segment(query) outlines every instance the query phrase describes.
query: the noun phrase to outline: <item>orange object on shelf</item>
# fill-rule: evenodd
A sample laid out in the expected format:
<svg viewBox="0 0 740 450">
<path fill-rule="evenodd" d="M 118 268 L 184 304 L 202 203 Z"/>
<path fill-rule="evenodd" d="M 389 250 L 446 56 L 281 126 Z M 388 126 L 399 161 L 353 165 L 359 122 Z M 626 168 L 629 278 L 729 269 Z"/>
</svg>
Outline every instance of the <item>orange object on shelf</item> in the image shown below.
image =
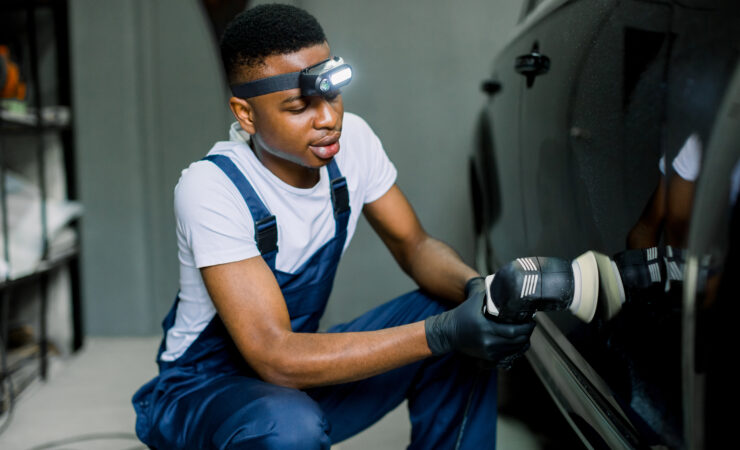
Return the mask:
<svg viewBox="0 0 740 450">
<path fill-rule="evenodd" d="M 4 65 L 4 70 L 0 71 L 0 73 L 4 73 L 4 79 L 0 79 L 0 98 L 8 98 L 22 100 L 26 98 L 26 85 L 20 78 L 20 71 L 18 65 L 10 59 L 8 46 L 0 45 L 0 64 Z"/>
</svg>

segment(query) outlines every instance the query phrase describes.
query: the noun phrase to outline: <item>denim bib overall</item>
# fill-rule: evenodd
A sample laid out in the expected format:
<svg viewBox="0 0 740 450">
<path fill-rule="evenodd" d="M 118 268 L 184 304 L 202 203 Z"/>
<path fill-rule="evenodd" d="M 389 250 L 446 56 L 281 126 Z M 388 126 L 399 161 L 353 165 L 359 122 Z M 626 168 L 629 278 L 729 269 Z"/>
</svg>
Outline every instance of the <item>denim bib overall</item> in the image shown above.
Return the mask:
<svg viewBox="0 0 740 450">
<path fill-rule="evenodd" d="M 159 375 L 139 389 L 132 399 L 137 414 L 136 431 L 140 439 L 152 448 L 220 448 L 328 449 L 332 442 L 338 442 L 366 428 L 407 398 L 413 427 L 411 448 L 493 448 L 495 443 L 496 411 L 496 373 L 482 375 L 473 362 L 454 355 L 420 361 L 365 380 L 303 391 L 262 382 L 239 352 L 217 314 L 181 357 L 173 361 L 162 361 L 160 357 L 166 346 L 163 338 L 158 355 Z M 327 302 L 346 239 L 350 210 L 347 183 L 333 159 L 328 165 L 336 234 L 293 274 L 276 270 L 277 240 L 276 219 L 261 201 L 247 179 L 226 156 L 212 155 L 205 158 L 218 166 L 236 186 L 247 204 L 255 222 L 256 240 L 263 258 L 275 275 L 287 304 L 293 332 L 316 332 Z M 447 309 L 438 301 L 416 290 L 389 302 L 350 322 L 332 327 L 328 332 L 368 331 L 415 322 Z M 174 322 L 179 298 L 162 323 L 165 335 Z M 440 427 L 440 415 L 450 421 Z"/>
</svg>

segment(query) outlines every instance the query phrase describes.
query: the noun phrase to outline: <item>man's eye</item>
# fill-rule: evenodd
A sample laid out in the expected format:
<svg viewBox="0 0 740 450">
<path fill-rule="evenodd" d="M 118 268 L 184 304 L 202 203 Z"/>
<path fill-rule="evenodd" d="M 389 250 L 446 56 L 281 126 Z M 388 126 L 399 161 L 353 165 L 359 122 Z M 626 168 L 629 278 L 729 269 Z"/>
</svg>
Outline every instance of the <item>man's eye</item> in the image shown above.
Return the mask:
<svg viewBox="0 0 740 450">
<path fill-rule="evenodd" d="M 294 113 L 300 113 L 306 110 L 307 106 L 304 104 L 303 105 L 299 105 L 293 106 L 288 109 L 289 112 Z"/>
</svg>

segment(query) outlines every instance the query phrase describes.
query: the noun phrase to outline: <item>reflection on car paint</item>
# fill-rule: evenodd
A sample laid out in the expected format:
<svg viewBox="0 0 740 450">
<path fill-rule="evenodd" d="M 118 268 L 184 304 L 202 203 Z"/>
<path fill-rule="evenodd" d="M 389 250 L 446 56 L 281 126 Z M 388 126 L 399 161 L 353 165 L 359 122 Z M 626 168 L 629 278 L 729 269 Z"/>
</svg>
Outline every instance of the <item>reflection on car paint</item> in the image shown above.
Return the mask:
<svg viewBox="0 0 740 450">
<path fill-rule="evenodd" d="M 728 83 L 738 65 L 739 3 L 727 0 L 694 0 L 681 2 L 613 1 L 591 2 L 583 0 L 563 3 L 519 30 L 495 60 L 493 78 L 500 86 L 486 106 L 479 129 L 481 139 L 472 160 L 478 252 L 490 273 L 502 262 L 533 254 L 572 258 L 591 248 L 612 258 L 617 265 L 636 250 L 644 260 L 644 276 L 652 282 L 628 290 L 618 313 L 602 313 L 588 326 L 566 314 L 548 313 L 548 317 L 605 382 L 645 444 L 684 448 L 694 446 L 695 423 L 686 424 L 687 408 L 699 407 L 686 401 L 682 364 L 686 363 L 684 292 L 684 275 L 696 193 L 707 173 L 702 170 L 709 151 L 731 151 L 715 147 L 717 114 L 725 100 Z M 700 307 L 707 307 L 719 296 L 725 260 L 723 250 L 690 255 L 696 262 L 695 287 L 700 294 Z M 538 73 L 535 83 L 516 71 L 516 60 L 534 47 L 550 61 L 547 72 Z M 735 158 L 725 184 L 729 186 L 726 197 L 715 199 L 716 208 L 724 211 L 728 224 L 740 189 L 740 162 Z M 719 246 L 727 238 L 718 236 Z"/>
</svg>

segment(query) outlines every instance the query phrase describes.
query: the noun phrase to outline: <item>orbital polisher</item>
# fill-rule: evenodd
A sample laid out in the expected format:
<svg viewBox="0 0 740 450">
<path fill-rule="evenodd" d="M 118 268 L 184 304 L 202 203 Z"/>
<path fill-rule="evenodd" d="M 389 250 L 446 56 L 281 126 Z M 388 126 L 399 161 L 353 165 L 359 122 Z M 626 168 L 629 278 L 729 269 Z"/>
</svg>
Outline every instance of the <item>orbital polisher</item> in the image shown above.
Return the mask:
<svg viewBox="0 0 740 450">
<path fill-rule="evenodd" d="M 537 311 L 569 311 L 584 322 L 590 322 L 595 314 L 599 291 L 599 270 L 594 251 L 588 251 L 572 261 L 555 257 L 531 257 L 519 258 L 507 264 L 495 273 L 485 277 L 486 295 L 484 314 L 488 317 L 499 322 L 516 323 L 526 322 L 531 319 Z"/>
<path fill-rule="evenodd" d="M 661 297 L 661 293 L 667 292 L 671 283 L 683 283 L 684 250 L 667 246 L 625 250 L 611 257 L 595 251 L 588 251 L 572 261 L 554 257 L 535 257 L 519 258 L 509 263 L 495 273 L 485 278 L 486 296 L 484 314 L 491 319 L 508 323 L 520 323 L 531 319 L 537 311 L 569 311 L 578 318 L 587 323 L 592 321 L 599 305 L 599 314 L 602 319 L 609 320 L 619 313 L 625 303 L 636 302 L 648 302 Z"/>
</svg>

